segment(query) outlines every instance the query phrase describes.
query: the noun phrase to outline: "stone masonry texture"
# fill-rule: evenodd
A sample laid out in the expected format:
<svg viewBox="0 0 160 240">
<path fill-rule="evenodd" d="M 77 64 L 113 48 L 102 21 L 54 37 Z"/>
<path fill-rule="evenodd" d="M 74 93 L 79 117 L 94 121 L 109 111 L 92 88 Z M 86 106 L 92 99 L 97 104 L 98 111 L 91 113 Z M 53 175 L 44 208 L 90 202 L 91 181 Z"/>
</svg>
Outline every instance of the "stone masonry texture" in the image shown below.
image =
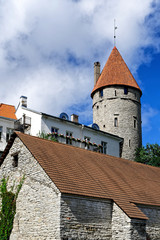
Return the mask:
<svg viewBox="0 0 160 240">
<path fill-rule="evenodd" d="M 109 200 L 98 199 L 79 196 L 67 195 L 63 194 L 61 200 L 61 239 L 75 240 L 80 239 L 97 240 L 99 239 L 103 240 L 107 240 L 111 239 L 111 222 L 112 206 L 112 202 Z"/>
<path fill-rule="evenodd" d="M 58 190 L 48 176 L 43 170 L 39 164 L 34 158 L 28 150 L 17 137 L 7 157 L 1 167 L 0 176 L 9 176 L 9 186 L 13 185 L 13 182 L 19 183 L 20 178 L 25 176 L 25 180 L 21 190 L 18 197 L 16 204 L 16 213 L 13 228 L 11 235 L 10 240 L 39 240 L 60 239 L 60 194 Z M 12 165 L 13 157 L 10 155 L 17 152 L 19 152 L 18 168 L 14 168 Z"/>
<path fill-rule="evenodd" d="M 148 218 L 146 228 L 147 236 L 149 240 L 159 240 L 160 238 L 160 207 L 152 207 L 148 206 L 138 205 L 138 206 L 141 210 Z"/>
<path fill-rule="evenodd" d="M 142 142 L 141 127 L 141 110 L 140 95 L 140 91 L 136 89 L 128 87 L 128 94 L 124 94 L 124 86 L 110 86 L 103 89 L 103 97 L 100 96 L 99 91 L 95 92 L 93 99 L 93 122 L 99 124 L 100 130 L 108 132 L 119 136 L 124 138 L 122 153 L 122 157 L 127 159 L 134 160 L 136 148 L 141 146 Z M 117 118 L 118 124 L 116 128 L 114 125 L 114 119 Z"/>
<path fill-rule="evenodd" d="M 146 240 L 146 231 L 145 233 L 146 224 L 145 220 L 132 219 L 132 221 L 114 202 L 113 206 L 112 225 L 112 240 Z"/>
</svg>

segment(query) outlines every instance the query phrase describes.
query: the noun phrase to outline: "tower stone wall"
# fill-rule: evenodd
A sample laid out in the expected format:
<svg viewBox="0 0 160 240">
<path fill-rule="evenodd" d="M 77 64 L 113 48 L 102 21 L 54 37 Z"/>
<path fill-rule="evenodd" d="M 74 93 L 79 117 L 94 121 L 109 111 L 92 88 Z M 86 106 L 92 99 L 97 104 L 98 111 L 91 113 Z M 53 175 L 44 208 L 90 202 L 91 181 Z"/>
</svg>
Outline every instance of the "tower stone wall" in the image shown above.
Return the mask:
<svg viewBox="0 0 160 240">
<path fill-rule="evenodd" d="M 136 148 L 141 146 L 142 142 L 141 125 L 141 105 L 140 101 L 141 93 L 138 89 L 131 87 L 127 87 L 119 85 L 113 86 L 107 86 L 94 92 L 93 97 L 93 122 L 99 124 L 100 130 L 108 132 L 119 136 L 124 138 L 124 141 L 122 151 L 122 157 L 127 159 L 134 160 Z"/>
</svg>

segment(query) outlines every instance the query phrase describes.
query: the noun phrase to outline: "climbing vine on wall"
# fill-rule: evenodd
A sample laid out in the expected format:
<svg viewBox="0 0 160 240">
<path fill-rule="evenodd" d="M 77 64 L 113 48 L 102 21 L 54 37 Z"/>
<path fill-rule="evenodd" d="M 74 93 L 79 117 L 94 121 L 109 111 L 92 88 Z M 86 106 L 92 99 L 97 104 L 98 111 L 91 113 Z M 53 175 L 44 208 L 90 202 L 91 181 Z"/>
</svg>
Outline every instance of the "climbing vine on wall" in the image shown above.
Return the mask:
<svg viewBox="0 0 160 240">
<path fill-rule="evenodd" d="M 13 193 L 14 185 L 12 186 L 10 191 L 7 190 L 7 186 L 8 180 L 9 178 L 6 179 L 4 176 L 2 180 L 1 179 L 0 194 L 1 201 L 0 216 L 0 240 L 9 240 L 9 239 L 13 226 L 14 217 L 16 212 L 16 200 L 21 189 L 22 185 L 24 181 L 24 177 L 21 179 L 19 184 L 17 185 L 15 193 Z"/>
</svg>

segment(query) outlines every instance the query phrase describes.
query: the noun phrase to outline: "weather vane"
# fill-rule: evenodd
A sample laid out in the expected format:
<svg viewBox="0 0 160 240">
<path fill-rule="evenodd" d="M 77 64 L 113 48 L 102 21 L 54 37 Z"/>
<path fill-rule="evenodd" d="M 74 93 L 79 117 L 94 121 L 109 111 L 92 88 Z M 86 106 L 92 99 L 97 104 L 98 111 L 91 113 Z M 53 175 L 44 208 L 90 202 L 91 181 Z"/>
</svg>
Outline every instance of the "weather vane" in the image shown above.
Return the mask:
<svg viewBox="0 0 160 240">
<path fill-rule="evenodd" d="M 117 28 L 116 23 L 116 19 L 114 19 L 114 46 L 116 46 L 116 30 Z"/>
</svg>

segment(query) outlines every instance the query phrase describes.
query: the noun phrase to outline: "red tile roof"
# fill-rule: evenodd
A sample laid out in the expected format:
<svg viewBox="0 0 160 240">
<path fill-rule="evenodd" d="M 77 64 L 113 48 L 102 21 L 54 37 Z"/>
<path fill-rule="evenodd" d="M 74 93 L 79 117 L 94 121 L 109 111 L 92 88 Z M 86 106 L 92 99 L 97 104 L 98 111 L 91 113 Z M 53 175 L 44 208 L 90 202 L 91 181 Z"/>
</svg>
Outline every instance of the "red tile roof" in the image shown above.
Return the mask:
<svg viewBox="0 0 160 240">
<path fill-rule="evenodd" d="M 107 61 L 99 78 L 96 84 L 93 89 L 92 94 L 91 92 L 91 97 L 93 97 L 93 94 L 98 90 L 102 88 L 107 86 L 118 85 L 129 86 L 137 89 L 142 93 L 140 88 L 137 83 L 130 71 L 119 52 L 116 47 L 114 47 Z"/>
<path fill-rule="evenodd" d="M 0 116 L 13 119 L 17 119 L 15 114 L 15 110 L 16 111 L 14 106 L 1 103 L 0 106 Z"/>
<path fill-rule="evenodd" d="M 123 211 L 131 218 L 148 219 L 135 204 L 143 204 L 147 205 L 160 206 L 160 168 L 149 166 L 131 161 L 82 149 L 59 143 L 46 140 L 17 132 L 7 146 L 0 160 L 1 164 L 2 163 L 10 148 L 13 143 L 15 137 L 18 136 L 39 163 L 44 170 L 62 193 L 74 194 L 93 197 L 111 199 L 116 202 Z"/>
</svg>

